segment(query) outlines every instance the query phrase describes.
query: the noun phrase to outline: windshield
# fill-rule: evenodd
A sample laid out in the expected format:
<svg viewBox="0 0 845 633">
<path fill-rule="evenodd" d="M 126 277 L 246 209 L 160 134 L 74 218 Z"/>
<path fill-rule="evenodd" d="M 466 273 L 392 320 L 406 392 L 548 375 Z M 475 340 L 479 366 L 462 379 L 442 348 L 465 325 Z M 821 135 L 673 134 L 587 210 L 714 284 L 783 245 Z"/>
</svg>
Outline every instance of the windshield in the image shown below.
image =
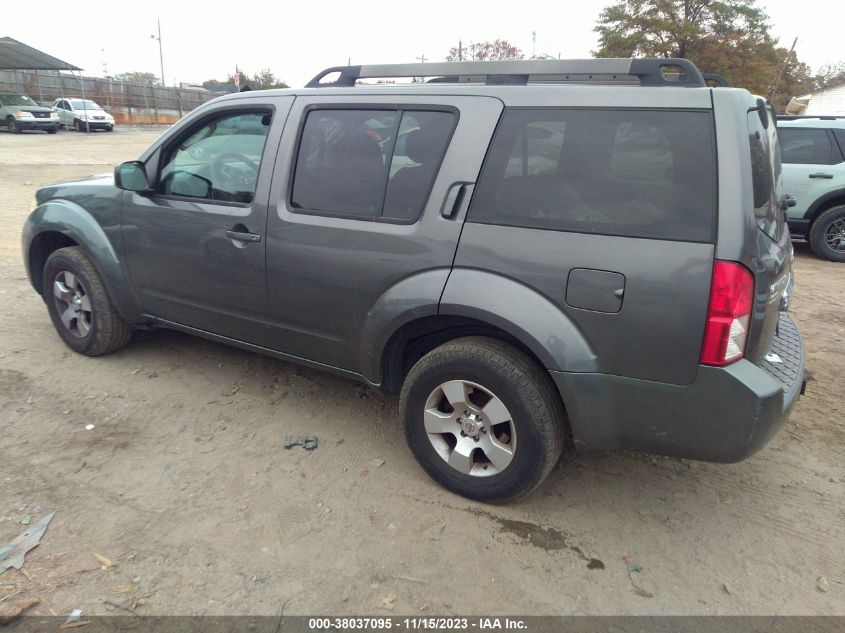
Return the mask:
<svg viewBox="0 0 845 633">
<path fill-rule="evenodd" d="M 78 110 L 100 110 L 102 109 L 97 103 L 90 100 L 73 100 L 69 103 L 71 103 L 73 109 Z"/>
<path fill-rule="evenodd" d="M 0 95 L 0 103 L 9 106 L 38 106 L 32 99 L 25 95 L 8 94 Z"/>
</svg>

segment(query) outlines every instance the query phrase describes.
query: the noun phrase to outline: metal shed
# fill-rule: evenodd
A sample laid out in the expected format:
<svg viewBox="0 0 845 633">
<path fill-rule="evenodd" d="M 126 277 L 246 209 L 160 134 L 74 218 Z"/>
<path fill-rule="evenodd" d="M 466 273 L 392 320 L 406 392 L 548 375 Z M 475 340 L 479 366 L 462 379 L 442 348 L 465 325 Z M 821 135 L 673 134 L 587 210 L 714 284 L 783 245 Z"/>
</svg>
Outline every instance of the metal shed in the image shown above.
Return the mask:
<svg viewBox="0 0 845 633">
<path fill-rule="evenodd" d="M 63 69 L 73 73 L 82 69 L 9 37 L 2 37 L 0 41 L 0 70 L 9 70 L 13 71 L 22 70 L 52 70 L 59 74 Z M 79 78 L 83 100 L 84 98 L 84 88 L 82 88 L 82 78 L 80 73 Z M 39 101 L 43 101 L 40 83 L 39 86 Z"/>
</svg>

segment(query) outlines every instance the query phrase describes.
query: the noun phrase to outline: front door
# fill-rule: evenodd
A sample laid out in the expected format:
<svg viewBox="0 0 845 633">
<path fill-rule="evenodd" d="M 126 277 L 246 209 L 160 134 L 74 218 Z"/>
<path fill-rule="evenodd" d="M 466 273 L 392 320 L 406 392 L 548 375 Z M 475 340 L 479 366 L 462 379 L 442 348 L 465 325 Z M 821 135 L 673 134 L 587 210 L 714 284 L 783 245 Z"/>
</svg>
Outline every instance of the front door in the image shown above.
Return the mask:
<svg viewBox="0 0 845 633">
<path fill-rule="evenodd" d="M 195 122 L 169 137 L 149 160 L 157 164 L 152 196 L 125 191 L 122 212 L 123 243 L 131 280 L 146 312 L 158 318 L 248 342 L 266 306 L 265 267 L 265 229 L 269 184 L 278 138 L 294 97 L 240 100 L 235 104 L 224 103 L 195 118 Z"/>
<path fill-rule="evenodd" d="M 298 97 L 283 135 L 270 202 L 267 237 L 269 316 L 275 324 L 264 344 L 317 362 L 365 373 L 362 350 L 378 311 L 413 306 L 421 316 L 434 312 L 451 267 L 463 220 L 461 186 L 467 199 L 502 108 L 500 100 L 486 97 L 401 96 L 381 94 L 364 97 Z"/>
</svg>

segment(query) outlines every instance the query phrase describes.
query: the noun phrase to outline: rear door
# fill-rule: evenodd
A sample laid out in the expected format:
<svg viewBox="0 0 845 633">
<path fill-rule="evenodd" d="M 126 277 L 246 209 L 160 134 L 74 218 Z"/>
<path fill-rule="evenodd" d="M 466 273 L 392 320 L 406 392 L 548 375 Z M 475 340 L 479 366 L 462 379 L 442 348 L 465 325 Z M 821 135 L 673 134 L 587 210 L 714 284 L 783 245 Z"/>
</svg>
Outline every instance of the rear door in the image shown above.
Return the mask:
<svg viewBox="0 0 845 633">
<path fill-rule="evenodd" d="M 783 126 L 778 129 L 782 155 L 782 164 L 785 191 L 796 199 L 797 205 L 789 210 L 790 217 L 803 218 L 807 210 L 815 201 L 835 188 L 842 188 L 845 184 L 845 161 L 831 129 Z"/>
<path fill-rule="evenodd" d="M 267 234 L 267 257 L 270 327 L 262 332 L 266 346 L 333 366 L 359 371 L 364 330 L 379 302 L 392 301 L 419 308 L 419 316 L 434 314 L 454 257 L 465 212 L 457 192 L 474 184 L 488 143 L 503 106 L 498 99 L 483 97 L 364 95 L 329 97 L 315 94 L 297 97 L 282 139 L 271 193 Z M 414 289 L 408 297 L 394 290 L 400 286 Z"/>
<path fill-rule="evenodd" d="M 692 383 L 696 375 L 707 306 L 713 256 L 716 203 L 715 150 L 712 111 L 704 109 L 522 107 L 506 109 L 489 151 L 471 203 L 455 263 L 455 272 L 462 268 L 487 270 L 517 280 L 549 300 L 573 322 L 591 345 L 600 372 L 678 384 Z"/>
</svg>

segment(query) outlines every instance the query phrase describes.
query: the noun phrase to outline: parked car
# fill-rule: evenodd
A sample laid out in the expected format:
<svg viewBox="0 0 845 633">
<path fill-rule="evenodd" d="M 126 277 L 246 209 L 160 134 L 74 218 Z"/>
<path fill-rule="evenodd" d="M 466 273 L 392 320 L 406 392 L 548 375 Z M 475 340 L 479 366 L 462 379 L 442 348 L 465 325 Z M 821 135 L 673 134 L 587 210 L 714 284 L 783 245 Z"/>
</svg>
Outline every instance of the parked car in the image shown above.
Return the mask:
<svg viewBox="0 0 845 633">
<path fill-rule="evenodd" d="M 111 174 L 40 189 L 23 231 L 24 256 L 32 286 L 43 298 L 58 334 L 71 349 L 94 357 L 126 346 L 135 327 L 170 328 L 325 370 L 399 394 L 405 438 L 422 467 L 446 488 L 477 500 L 503 502 L 529 493 L 548 475 L 568 441 L 579 449 L 629 448 L 716 462 L 739 461 L 761 448 L 776 432 L 804 384 L 802 339 L 785 309 L 791 287 L 792 248 L 785 220 L 776 127 L 770 107 L 743 89 L 708 88 L 697 68 L 686 60 L 609 60 L 599 59 L 342 67 L 323 71 L 305 89 L 257 91 L 224 96 L 204 104 L 170 129 L 136 160 L 123 163 Z M 433 77 L 438 83 L 355 85 L 360 78 Z M 662 70 L 680 66 L 684 71 L 670 81 Z"/>
<path fill-rule="evenodd" d="M 86 99 L 56 99 L 53 103 L 53 107 L 57 112 L 62 125 L 67 128 L 72 127 L 80 132 L 101 129 L 109 132 L 113 131 L 115 123 L 113 116 L 108 113 L 96 102 Z"/>
<path fill-rule="evenodd" d="M 10 133 L 18 134 L 25 130 L 43 130 L 51 134 L 55 134 L 59 126 L 58 116 L 48 107 L 40 106 L 27 95 L 9 92 L 0 92 L 0 119 Z"/>
<path fill-rule="evenodd" d="M 789 211 L 788 223 L 793 235 L 808 241 L 815 254 L 830 261 L 845 262 L 845 117 L 797 117 L 779 121 L 779 134 L 783 165 L 784 190 L 794 198 L 796 203 Z"/>
</svg>

